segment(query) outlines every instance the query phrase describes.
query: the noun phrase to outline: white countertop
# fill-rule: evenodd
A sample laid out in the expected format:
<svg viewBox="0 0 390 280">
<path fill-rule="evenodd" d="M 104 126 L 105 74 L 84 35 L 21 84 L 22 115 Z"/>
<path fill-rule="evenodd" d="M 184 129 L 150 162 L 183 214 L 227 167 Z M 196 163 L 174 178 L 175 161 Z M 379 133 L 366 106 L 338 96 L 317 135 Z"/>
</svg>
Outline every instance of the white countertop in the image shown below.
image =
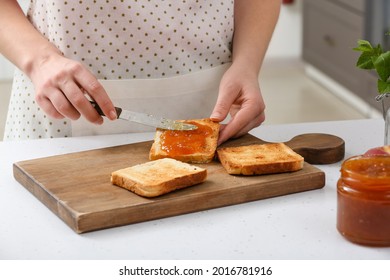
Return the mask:
<svg viewBox="0 0 390 280">
<path fill-rule="evenodd" d="M 356 245 L 345 240 L 336 230 L 336 183 L 339 177 L 340 163 L 329 165 L 317 165 L 326 173 L 326 186 L 321 189 L 194 213 L 82 234 L 77 234 L 13 178 L 12 163 L 24 160 L 149 140 L 153 139 L 153 134 L 147 133 L 36 140 L 9 142 L 0 142 L 0 259 L 197 259 L 318 259 L 322 260 L 335 259 L 390 259 L 390 248 L 373 248 Z M 263 126 L 253 130 L 252 134 L 267 141 L 281 142 L 286 141 L 299 134 L 316 132 L 334 134 L 344 139 L 346 143 L 346 157 L 363 153 L 370 148 L 383 145 L 383 120 L 362 120 Z"/>
</svg>

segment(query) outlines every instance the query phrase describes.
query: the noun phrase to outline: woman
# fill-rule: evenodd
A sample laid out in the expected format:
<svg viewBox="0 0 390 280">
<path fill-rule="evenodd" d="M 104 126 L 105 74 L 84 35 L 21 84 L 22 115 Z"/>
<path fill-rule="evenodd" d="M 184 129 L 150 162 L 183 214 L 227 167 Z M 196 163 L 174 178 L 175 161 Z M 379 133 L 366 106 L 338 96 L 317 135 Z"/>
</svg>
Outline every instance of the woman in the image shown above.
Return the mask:
<svg viewBox="0 0 390 280">
<path fill-rule="evenodd" d="M 222 122 L 230 112 L 231 119 L 221 129 L 219 143 L 244 134 L 264 121 L 264 105 L 258 82 L 258 74 L 279 14 L 281 0 L 258 0 L 214 1 L 106 1 L 32 1 L 26 18 L 16 0 L 4 0 L 0 12 L 0 52 L 17 66 L 6 125 L 4 140 L 49 137 L 64 137 L 77 135 L 74 129 L 81 118 L 98 125 L 102 124 L 103 120 L 89 103 L 87 96 L 95 100 L 108 118 L 112 121 L 116 119 L 114 105 L 123 100 L 126 107 L 134 103 L 140 111 L 148 111 L 151 107 L 139 108 L 147 102 L 132 102 L 131 96 L 139 89 L 143 90 L 146 80 L 154 81 L 154 91 L 160 91 L 160 84 L 173 84 L 165 80 L 174 79 L 180 86 L 196 79 L 197 87 L 202 88 L 202 82 L 210 76 L 218 78 L 219 87 L 213 100 L 212 85 L 208 85 L 210 90 L 204 90 L 207 94 L 190 93 L 198 96 L 194 103 L 190 98 L 169 111 L 175 111 L 179 107 L 183 109 L 181 114 L 164 116 L 174 118 L 192 118 L 184 112 L 195 104 L 202 117 L 208 114 L 214 121 Z M 126 91 L 118 95 L 113 103 L 111 93 L 102 84 L 104 80 L 129 81 Z M 215 105 L 210 112 L 201 105 L 211 103 Z M 158 106 L 150 113 L 161 115 Z M 116 122 L 111 122 L 114 129 L 106 131 L 115 132 Z M 147 92 L 142 97 L 152 103 L 148 97 Z M 173 87 L 169 87 L 161 91 L 170 91 Z M 93 127 L 90 123 L 83 128 Z"/>
</svg>

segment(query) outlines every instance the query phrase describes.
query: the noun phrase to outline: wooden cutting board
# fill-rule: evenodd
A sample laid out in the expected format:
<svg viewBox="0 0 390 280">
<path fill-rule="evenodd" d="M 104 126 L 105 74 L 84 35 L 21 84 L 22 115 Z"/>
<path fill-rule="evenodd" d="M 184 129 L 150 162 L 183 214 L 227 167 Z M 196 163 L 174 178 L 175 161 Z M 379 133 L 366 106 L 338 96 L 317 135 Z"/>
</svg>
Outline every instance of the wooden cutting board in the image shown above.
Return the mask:
<svg viewBox="0 0 390 280">
<path fill-rule="evenodd" d="M 110 175 L 113 171 L 148 161 L 148 155 L 152 142 L 144 142 L 36 159 L 14 163 L 13 169 L 15 179 L 19 182 L 77 233 L 81 233 L 96 230 L 135 223 L 219 207 L 304 191 L 322 188 L 325 184 L 325 174 L 319 169 L 306 162 L 302 170 L 290 173 L 246 177 L 242 176 L 234 176 L 227 174 L 222 166 L 217 161 L 207 164 L 198 164 L 208 169 L 208 179 L 204 183 L 155 198 L 144 198 L 122 188 L 116 187 L 110 183 Z M 319 157 L 328 164 L 342 159 L 344 155 L 344 142 L 339 138 L 331 135 L 315 134 L 298 136 L 298 141 L 293 139 L 285 144 L 298 151 L 303 148 L 303 153 L 313 149 L 306 149 L 307 145 L 314 147 L 317 153 L 316 161 Z M 247 135 L 224 145 L 242 145 L 265 142 L 253 136 Z"/>
</svg>

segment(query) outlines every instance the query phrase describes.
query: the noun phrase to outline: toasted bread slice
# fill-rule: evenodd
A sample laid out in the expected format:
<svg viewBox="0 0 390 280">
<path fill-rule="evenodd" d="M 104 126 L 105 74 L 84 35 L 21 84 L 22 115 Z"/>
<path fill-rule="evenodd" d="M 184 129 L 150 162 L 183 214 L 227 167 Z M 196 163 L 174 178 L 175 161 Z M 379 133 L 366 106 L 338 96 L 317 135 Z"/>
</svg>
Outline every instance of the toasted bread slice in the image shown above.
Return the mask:
<svg viewBox="0 0 390 280">
<path fill-rule="evenodd" d="M 111 174 L 111 183 L 129 190 L 141 196 L 148 197 L 153 197 L 168 193 L 175 190 L 201 183 L 207 179 L 207 170 L 205 169 L 172 159 L 167 158 L 148 162 L 123 169 L 115 171 Z"/>
<path fill-rule="evenodd" d="M 283 143 L 272 143 L 268 144 L 260 144 L 236 147 L 219 148 L 217 151 L 218 158 L 223 166 L 229 174 L 254 175 L 277 173 L 296 171 L 302 169 L 303 167 L 304 158 L 295 152 Z"/>
<path fill-rule="evenodd" d="M 208 119 L 198 119 L 194 120 L 187 120 L 183 122 L 198 125 L 198 129 L 190 131 L 176 131 L 157 129 L 152 146 L 150 150 L 149 157 L 150 160 L 154 160 L 164 158 L 171 158 L 179 160 L 183 162 L 192 163 L 207 163 L 213 160 L 217 146 L 220 124 Z"/>
</svg>

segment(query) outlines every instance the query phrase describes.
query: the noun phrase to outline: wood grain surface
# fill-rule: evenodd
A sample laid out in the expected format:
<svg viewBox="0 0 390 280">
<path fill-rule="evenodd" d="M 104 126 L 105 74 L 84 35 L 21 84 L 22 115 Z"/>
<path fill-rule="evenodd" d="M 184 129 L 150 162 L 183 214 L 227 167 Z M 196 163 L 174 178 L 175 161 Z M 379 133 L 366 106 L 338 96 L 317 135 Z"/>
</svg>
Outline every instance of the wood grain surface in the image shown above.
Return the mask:
<svg viewBox="0 0 390 280">
<path fill-rule="evenodd" d="M 30 160 L 14 163 L 13 169 L 15 179 L 29 191 L 76 232 L 80 233 L 124 225 L 214 208 L 294 193 L 322 188 L 325 184 L 325 174 L 319 169 L 305 162 L 303 169 L 297 172 L 256 176 L 234 176 L 227 174 L 223 167 L 216 161 L 208 164 L 197 165 L 208 169 L 208 178 L 204 183 L 180 190 L 155 198 L 144 198 L 122 188 L 112 185 L 110 181 L 110 175 L 113 171 L 148 161 L 148 155 L 152 142 L 144 142 L 55 156 Z M 242 145 L 265 142 L 253 136 L 247 135 L 224 145 Z M 310 140 L 314 146 L 320 134 Z M 298 138 L 297 142 L 304 142 L 306 147 L 308 142 Z M 338 145 L 332 149 L 344 149 Z M 329 146 L 321 148 L 327 150 Z"/>
</svg>

